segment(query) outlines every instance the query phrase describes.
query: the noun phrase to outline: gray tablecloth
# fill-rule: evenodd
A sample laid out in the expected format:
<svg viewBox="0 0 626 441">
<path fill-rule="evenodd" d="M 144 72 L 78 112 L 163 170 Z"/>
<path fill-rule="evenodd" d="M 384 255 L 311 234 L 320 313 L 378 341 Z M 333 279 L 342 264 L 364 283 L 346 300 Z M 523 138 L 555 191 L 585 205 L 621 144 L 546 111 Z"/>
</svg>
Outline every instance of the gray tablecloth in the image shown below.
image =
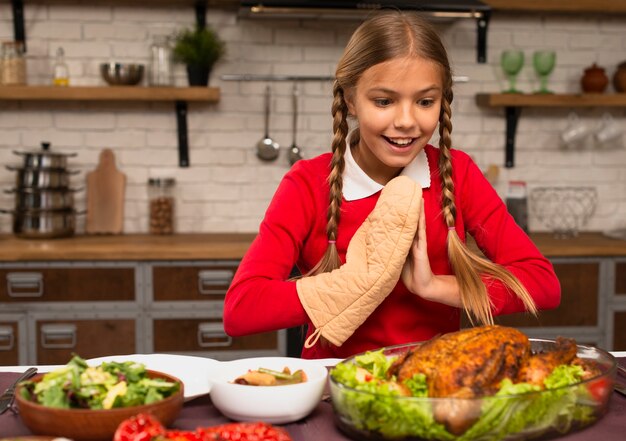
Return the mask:
<svg viewBox="0 0 626 441">
<path fill-rule="evenodd" d="M 559 440 L 576 441 L 616 441 L 626 439 L 626 398 L 614 392 L 611 397 L 609 412 L 596 424 L 581 431 L 564 436 Z M 321 402 L 311 415 L 301 421 L 284 426 L 295 441 L 346 441 L 350 439 L 343 434 L 334 426 L 332 405 L 326 402 Z M 173 428 L 191 430 L 203 426 L 211 426 L 229 422 L 212 404 L 209 396 L 203 396 L 186 403 L 180 415 L 174 424 Z M 11 412 L 7 412 L 0 416 L 0 438 L 33 434 L 22 424 L 20 417 Z M 4 390 L 17 377 L 18 373 L 0 373 L 0 391 Z M 626 367 L 626 358 L 618 358 L 620 365 Z"/>
</svg>

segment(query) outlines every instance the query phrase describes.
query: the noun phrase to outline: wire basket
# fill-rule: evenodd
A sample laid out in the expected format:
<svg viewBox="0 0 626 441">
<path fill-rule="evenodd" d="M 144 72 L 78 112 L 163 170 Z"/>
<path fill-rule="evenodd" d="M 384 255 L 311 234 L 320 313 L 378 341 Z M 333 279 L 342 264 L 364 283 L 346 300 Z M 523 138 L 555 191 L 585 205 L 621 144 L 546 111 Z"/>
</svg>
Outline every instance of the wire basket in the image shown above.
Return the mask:
<svg viewBox="0 0 626 441">
<path fill-rule="evenodd" d="M 597 190 L 593 187 L 539 187 L 532 190 L 530 194 L 530 204 L 532 214 L 549 230 L 558 238 L 567 238 L 576 237 L 581 227 L 585 226 L 589 219 L 595 211 L 597 202 Z"/>
</svg>

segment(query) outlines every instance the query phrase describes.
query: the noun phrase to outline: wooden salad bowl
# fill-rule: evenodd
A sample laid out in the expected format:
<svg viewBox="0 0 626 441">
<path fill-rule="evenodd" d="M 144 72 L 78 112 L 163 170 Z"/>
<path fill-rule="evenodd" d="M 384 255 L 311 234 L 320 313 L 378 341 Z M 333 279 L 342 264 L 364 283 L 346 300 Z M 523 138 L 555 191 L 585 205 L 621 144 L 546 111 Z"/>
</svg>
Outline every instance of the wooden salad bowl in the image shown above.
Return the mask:
<svg viewBox="0 0 626 441">
<path fill-rule="evenodd" d="M 153 415 L 167 428 L 178 416 L 182 408 L 184 400 L 184 384 L 176 377 L 157 371 L 147 370 L 148 378 L 159 378 L 174 382 L 179 382 L 181 386 L 178 392 L 160 401 L 146 405 L 120 408 L 91 410 L 87 409 L 64 409 L 48 407 L 23 398 L 21 394 L 22 386 L 17 386 L 15 399 L 20 416 L 26 426 L 36 435 L 46 435 L 58 437 L 64 437 L 77 441 L 110 441 L 120 423 L 130 417 L 140 413 L 148 413 Z M 44 374 L 38 374 L 30 380 L 36 382 L 41 381 Z"/>
</svg>

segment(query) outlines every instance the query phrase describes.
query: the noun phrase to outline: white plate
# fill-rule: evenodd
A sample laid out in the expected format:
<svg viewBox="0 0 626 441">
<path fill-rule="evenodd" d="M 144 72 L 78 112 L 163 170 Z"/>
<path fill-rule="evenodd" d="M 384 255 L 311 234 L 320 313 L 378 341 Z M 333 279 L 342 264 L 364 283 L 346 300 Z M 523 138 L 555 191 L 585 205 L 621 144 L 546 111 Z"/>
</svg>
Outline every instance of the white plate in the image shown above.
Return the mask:
<svg viewBox="0 0 626 441">
<path fill-rule="evenodd" d="M 214 369 L 221 363 L 216 360 L 203 357 L 168 354 L 133 354 L 131 355 L 120 355 L 95 358 L 86 360 L 89 365 L 96 366 L 104 362 L 120 362 L 131 361 L 141 363 L 145 365 L 147 369 L 163 372 L 179 378 L 184 383 L 184 396 L 187 401 L 201 395 L 208 394 L 210 390 L 210 378 Z"/>
</svg>

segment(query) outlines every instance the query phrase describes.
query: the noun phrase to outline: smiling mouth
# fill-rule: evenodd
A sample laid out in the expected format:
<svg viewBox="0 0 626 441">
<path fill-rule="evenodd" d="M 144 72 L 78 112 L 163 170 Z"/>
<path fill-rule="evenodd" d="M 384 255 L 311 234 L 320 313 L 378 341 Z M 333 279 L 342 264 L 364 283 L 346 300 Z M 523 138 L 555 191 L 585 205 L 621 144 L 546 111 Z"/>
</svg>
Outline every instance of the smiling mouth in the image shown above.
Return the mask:
<svg viewBox="0 0 626 441">
<path fill-rule="evenodd" d="M 382 137 L 389 143 L 397 147 L 401 148 L 410 146 L 417 138 L 392 138 L 384 136 Z"/>
</svg>

